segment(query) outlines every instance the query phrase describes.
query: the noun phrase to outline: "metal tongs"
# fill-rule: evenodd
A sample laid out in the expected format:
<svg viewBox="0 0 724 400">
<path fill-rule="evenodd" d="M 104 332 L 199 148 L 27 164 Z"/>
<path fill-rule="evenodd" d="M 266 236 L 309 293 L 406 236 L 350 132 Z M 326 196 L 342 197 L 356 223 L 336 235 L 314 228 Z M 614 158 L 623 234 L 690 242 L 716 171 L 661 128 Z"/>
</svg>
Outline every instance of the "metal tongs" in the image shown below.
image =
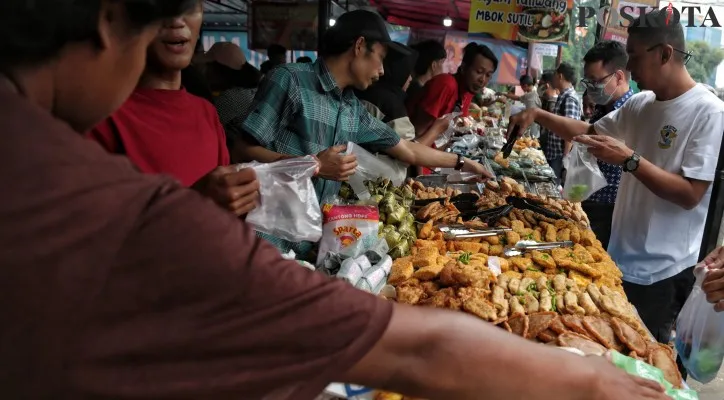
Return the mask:
<svg viewBox="0 0 724 400">
<path fill-rule="evenodd" d="M 460 240 L 473 238 L 497 236 L 513 230 L 510 228 L 504 228 L 472 229 L 460 224 L 454 224 L 452 225 L 439 225 L 438 228 L 443 234 L 444 240 Z"/>
<path fill-rule="evenodd" d="M 519 256 L 526 252 L 537 250 L 548 250 L 556 248 L 570 248 L 574 246 L 574 243 L 571 241 L 562 241 L 556 242 L 540 243 L 532 241 L 518 241 L 514 247 L 509 248 L 504 251 L 504 255 L 508 257 Z"/>
<path fill-rule="evenodd" d="M 514 126 L 512 131 L 501 151 L 502 151 L 502 155 L 504 159 L 507 159 L 510 155 L 517 140 L 520 135 L 520 128 L 517 124 L 516 126 Z"/>
</svg>

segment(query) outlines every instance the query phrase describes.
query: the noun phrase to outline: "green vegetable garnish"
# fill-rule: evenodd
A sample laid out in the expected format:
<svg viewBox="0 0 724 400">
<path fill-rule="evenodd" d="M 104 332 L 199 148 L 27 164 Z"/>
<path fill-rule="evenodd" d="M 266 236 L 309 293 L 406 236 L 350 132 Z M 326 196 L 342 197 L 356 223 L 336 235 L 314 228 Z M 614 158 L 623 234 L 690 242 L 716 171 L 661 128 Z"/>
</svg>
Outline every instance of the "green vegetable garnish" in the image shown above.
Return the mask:
<svg viewBox="0 0 724 400">
<path fill-rule="evenodd" d="M 559 268 L 558 267 L 558 272 L 562 274 L 565 274 L 565 269 Z"/>
<path fill-rule="evenodd" d="M 526 291 L 531 292 L 536 290 L 537 288 L 537 286 L 535 282 L 532 283 L 527 286 Z"/>
<path fill-rule="evenodd" d="M 458 257 L 458 261 L 459 261 L 464 264 L 468 265 L 470 261 L 470 258 L 472 254 L 471 252 L 464 252 Z"/>
<path fill-rule="evenodd" d="M 542 258 L 547 260 L 547 258 L 548 260 L 550 256 L 548 254 L 544 254 L 543 253 Z"/>
<path fill-rule="evenodd" d="M 556 295 L 554 291 L 551 295 L 551 299 L 552 309 L 553 312 L 557 312 L 556 299 L 557 296 Z"/>
<path fill-rule="evenodd" d="M 536 268 L 532 267 L 529 267 L 525 270 L 530 271 L 540 272 L 540 270 Z"/>
</svg>

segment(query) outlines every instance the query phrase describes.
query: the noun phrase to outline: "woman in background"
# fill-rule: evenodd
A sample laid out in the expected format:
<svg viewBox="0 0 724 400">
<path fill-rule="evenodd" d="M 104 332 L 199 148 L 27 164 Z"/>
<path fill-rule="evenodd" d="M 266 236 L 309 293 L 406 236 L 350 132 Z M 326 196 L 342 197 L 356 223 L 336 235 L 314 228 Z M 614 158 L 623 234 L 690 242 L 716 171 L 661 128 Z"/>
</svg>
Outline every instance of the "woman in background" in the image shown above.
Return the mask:
<svg viewBox="0 0 724 400">
<path fill-rule="evenodd" d="M 407 97 L 411 98 L 419 94 L 422 88 L 430 79 L 439 74 L 443 73 L 443 64 L 447 56 L 446 50 L 442 44 L 435 40 L 427 40 L 411 46 L 418 54 L 414 68 L 411 81 L 407 90 Z"/>
</svg>

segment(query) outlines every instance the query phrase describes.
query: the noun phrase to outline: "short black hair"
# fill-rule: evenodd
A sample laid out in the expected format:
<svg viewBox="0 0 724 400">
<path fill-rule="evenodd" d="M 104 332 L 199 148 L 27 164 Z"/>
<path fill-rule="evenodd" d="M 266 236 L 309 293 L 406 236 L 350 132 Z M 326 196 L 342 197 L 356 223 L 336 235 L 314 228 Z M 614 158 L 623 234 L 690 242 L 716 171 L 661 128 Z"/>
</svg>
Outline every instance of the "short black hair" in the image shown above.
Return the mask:
<svg viewBox="0 0 724 400">
<path fill-rule="evenodd" d="M 668 8 L 662 8 L 641 15 L 632 21 L 627 30 L 629 37 L 635 37 L 647 44 L 654 46 L 662 44 L 671 46 L 680 51 L 675 53 L 676 59 L 683 61 L 686 55 L 679 52 L 686 52 L 686 48 L 683 27 L 679 22 L 679 16 L 678 11 L 672 11 L 670 15 Z"/>
<path fill-rule="evenodd" d="M 477 56 L 480 55 L 492 62 L 494 67 L 494 71 L 497 70 L 498 62 L 497 58 L 490 48 L 484 45 L 479 44 L 475 42 L 471 42 L 467 45 L 466 45 L 463 51 L 463 56 L 462 63 L 466 65 L 471 65 L 474 61 Z"/>
<path fill-rule="evenodd" d="M 528 75 L 522 75 L 520 79 L 520 85 L 533 85 L 534 83 L 532 78 Z"/>
<path fill-rule="evenodd" d="M 334 30 L 327 30 L 324 34 L 322 42 L 322 46 L 319 50 L 319 54 L 322 56 L 337 56 L 342 54 L 354 46 L 359 37 L 364 37 L 365 39 L 367 50 L 372 52 L 373 45 L 379 42 L 379 40 L 370 39 L 361 35 L 352 39 L 348 37 L 340 37 L 339 32 Z"/>
<path fill-rule="evenodd" d="M 6 71 L 13 68 L 32 66 L 41 64 L 58 56 L 63 48 L 71 43 L 87 41 L 98 42 L 97 28 L 100 10 L 100 0 L 0 0 L 0 71 Z M 162 19 L 179 15 L 194 7 L 201 0 L 115 0 L 124 4 L 128 21 L 134 28 L 141 29 L 152 23 Z"/>
<path fill-rule="evenodd" d="M 280 56 L 285 56 L 287 52 L 287 50 L 284 46 L 277 44 L 271 44 L 267 49 L 267 56 L 270 57 L 279 55 Z"/>
<path fill-rule="evenodd" d="M 626 72 L 626 68 L 628 61 L 628 55 L 624 46 L 624 45 L 617 41 L 609 40 L 596 43 L 585 55 L 583 59 L 584 63 L 594 63 L 600 61 L 602 62 L 602 66 L 610 73 L 620 70 Z"/>
<path fill-rule="evenodd" d="M 572 65 L 565 62 L 563 62 L 557 67 L 556 72 L 561 74 L 566 81 L 570 83 L 575 83 L 577 79 L 576 72 Z"/>
<path fill-rule="evenodd" d="M 552 71 L 545 71 L 541 76 L 540 80 L 538 81 L 541 83 L 552 83 L 554 74 L 556 72 Z"/>
<path fill-rule="evenodd" d="M 312 59 L 310 57 L 306 56 L 301 56 L 297 58 L 296 62 L 299 63 L 312 63 Z"/>
<path fill-rule="evenodd" d="M 411 46 L 418 53 L 418 57 L 413 70 L 416 76 L 424 75 L 430 68 L 433 62 L 447 58 L 447 53 L 443 44 L 435 40 L 427 40 L 415 44 Z"/>
</svg>

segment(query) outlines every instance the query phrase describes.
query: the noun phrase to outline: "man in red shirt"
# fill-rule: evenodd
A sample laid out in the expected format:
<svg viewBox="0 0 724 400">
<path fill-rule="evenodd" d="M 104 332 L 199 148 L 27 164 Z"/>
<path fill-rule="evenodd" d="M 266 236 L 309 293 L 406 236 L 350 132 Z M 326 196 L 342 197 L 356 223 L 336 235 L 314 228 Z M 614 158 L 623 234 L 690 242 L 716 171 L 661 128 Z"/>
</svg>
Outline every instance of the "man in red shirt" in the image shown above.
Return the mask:
<svg viewBox="0 0 724 400">
<path fill-rule="evenodd" d="M 5 399 L 246 399 L 313 400 L 329 382 L 350 382 L 402 392 L 416 397 L 463 400 L 468 399 L 644 400 L 663 400 L 667 398 L 655 382 L 630 376 L 600 357 L 582 357 L 527 341 L 465 313 L 394 304 L 286 260 L 240 220 L 167 177 L 138 173 L 126 158 L 115 157 L 80 136 L 115 110 L 131 93 L 143 70 L 146 50 L 156 34 L 162 18 L 178 13 L 188 0 L 100 0 L 96 1 L 4 0 L 0 2 L 0 26 L 13 28 L 0 37 L 0 124 L 0 186 L 11 188 L 0 199 L 0 318 L 0 391 Z"/>
<path fill-rule="evenodd" d="M 454 112 L 460 112 L 464 116 L 468 115 L 470 104 L 475 94 L 481 92 L 488 83 L 498 66 L 498 60 L 491 50 L 486 46 L 472 42 L 465 47 L 462 63 L 456 74 L 439 74 L 428 81 L 419 94 L 408 100 L 407 106 L 411 121 L 415 127 L 416 132 L 425 132 L 434 121 L 447 114 Z"/>
<path fill-rule="evenodd" d="M 181 85 L 182 70 L 190 65 L 198 38 L 203 14 L 202 1 L 197 1 L 195 7 L 185 14 L 165 20 L 158 35 L 149 48 L 147 54 L 147 65 L 136 89 L 120 109 L 88 133 L 88 137 L 98 142 L 109 152 L 127 156 L 143 173 L 168 174 L 179 180 L 183 185 L 192 187 L 238 215 L 245 214 L 255 207 L 258 196 L 258 184 L 252 169 L 237 171 L 230 163 L 225 134 L 214 106 L 206 100 L 188 93 Z"/>
</svg>

